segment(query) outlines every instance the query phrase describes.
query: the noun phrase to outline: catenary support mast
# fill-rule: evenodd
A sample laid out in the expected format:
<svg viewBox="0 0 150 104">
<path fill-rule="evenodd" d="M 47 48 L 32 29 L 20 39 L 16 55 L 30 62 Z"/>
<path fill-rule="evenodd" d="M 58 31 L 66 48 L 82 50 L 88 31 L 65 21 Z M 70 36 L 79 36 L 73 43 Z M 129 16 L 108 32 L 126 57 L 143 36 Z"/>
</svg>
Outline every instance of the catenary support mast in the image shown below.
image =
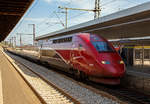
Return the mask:
<svg viewBox="0 0 150 104">
<path fill-rule="evenodd" d="M 100 0 L 95 0 L 95 8 L 93 9 L 87 9 L 73 8 L 63 7 L 59 6 L 58 8 L 63 9 L 65 9 L 66 19 L 65 25 L 65 29 L 67 29 L 67 23 L 68 25 L 67 21 L 68 15 L 68 10 L 75 10 L 86 11 L 90 11 L 96 13 L 94 15 L 94 19 L 99 18 L 101 9 L 100 6 Z"/>
<path fill-rule="evenodd" d="M 100 14 L 100 11 L 97 10 L 100 10 L 100 0 L 95 0 L 95 10 L 94 14 L 95 12 L 94 19 L 99 18 Z"/>
</svg>

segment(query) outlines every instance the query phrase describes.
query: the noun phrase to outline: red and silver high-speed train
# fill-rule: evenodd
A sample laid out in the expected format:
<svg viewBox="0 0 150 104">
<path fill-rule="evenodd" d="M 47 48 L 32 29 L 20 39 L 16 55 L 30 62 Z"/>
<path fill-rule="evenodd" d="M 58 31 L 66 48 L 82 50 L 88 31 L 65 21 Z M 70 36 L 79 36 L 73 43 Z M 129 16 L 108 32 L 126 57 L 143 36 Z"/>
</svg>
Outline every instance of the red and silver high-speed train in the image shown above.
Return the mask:
<svg viewBox="0 0 150 104">
<path fill-rule="evenodd" d="M 40 49 L 40 58 L 46 60 L 52 65 L 59 67 L 59 69 L 64 70 L 68 72 L 74 73 L 77 77 L 83 78 L 87 78 L 93 81 L 106 84 L 118 84 L 120 83 L 120 79 L 125 73 L 125 66 L 121 58 L 112 45 L 105 39 L 99 35 L 92 34 L 88 33 L 77 33 L 72 35 L 62 36 L 56 38 L 52 37 L 48 38 L 49 39 L 38 40 L 38 45 Z"/>
</svg>

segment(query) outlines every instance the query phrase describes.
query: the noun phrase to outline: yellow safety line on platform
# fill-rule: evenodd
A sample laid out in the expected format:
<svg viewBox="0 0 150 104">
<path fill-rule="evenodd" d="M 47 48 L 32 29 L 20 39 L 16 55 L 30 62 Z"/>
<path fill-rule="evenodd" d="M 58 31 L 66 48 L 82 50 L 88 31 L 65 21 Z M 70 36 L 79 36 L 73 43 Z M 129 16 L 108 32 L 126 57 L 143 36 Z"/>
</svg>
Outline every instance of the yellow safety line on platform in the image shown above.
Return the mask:
<svg viewBox="0 0 150 104">
<path fill-rule="evenodd" d="M 2 90 L 3 92 L 2 87 L 2 81 L 1 70 L 0 71 L 0 104 L 3 104 L 3 95 Z"/>
</svg>

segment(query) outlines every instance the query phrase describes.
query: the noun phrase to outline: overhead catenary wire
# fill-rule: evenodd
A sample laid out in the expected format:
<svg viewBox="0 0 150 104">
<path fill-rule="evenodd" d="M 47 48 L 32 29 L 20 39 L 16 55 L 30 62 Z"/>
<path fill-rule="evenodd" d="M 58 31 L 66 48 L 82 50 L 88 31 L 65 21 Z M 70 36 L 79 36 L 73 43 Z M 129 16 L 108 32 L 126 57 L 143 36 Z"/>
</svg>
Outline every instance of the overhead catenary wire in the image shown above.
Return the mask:
<svg viewBox="0 0 150 104">
<path fill-rule="evenodd" d="M 47 21 L 47 20 L 50 16 L 51 18 L 54 17 L 54 12 L 51 12 L 53 13 L 49 13 L 51 14 L 45 19 L 36 25 L 40 24 L 40 25 Z M 56 5 L 60 5 L 59 4 L 57 0 L 55 1 Z M 51 9 L 50 7 L 48 10 Z"/>
<path fill-rule="evenodd" d="M 35 0 L 35 1 L 32 6 L 27 13 L 26 15 L 25 13 L 25 16 L 23 18 L 16 27 L 15 30 L 11 33 L 12 35 L 15 31 L 17 34 L 18 29 L 22 24 L 23 23 L 25 18 L 28 17 L 28 16 L 39 2 L 41 0 Z M 40 22 L 40 24 L 43 23 L 45 23 L 43 22 L 47 20 L 42 20 L 44 21 Z M 35 26 L 38 28 L 37 26 L 39 25 Z M 51 18 L 51 15 L 50 16 Z M 52 16 L 53 16 L 53 15 L 52 14 Z"/>
<path fill-rule="evenodd" d="M 25 14 L 23 18 L 16 27 L 15 30 L 11 33 L 12 35 L 15 31 L 17 33 L 18 28 L 21 26 L 24 20 L 31 12 L 37 4 L 38 4 L 39 0 L 35 0 L 35 2 L 34 2 L 32 7 L 31 7 L 27 13 L 28 14 Z"/>
<path fill-rule="evenodd" d="M 38 27 L 39 23 L 40 25 L 45 23 L 49 17 L 53 18 L 54 16 L 54 12 L 52 12 L 47 18 L 36 24 Z"/>
<path fill-rule="evenodd" d="M 103 6 L 105 6 L 114 2 L 118 0 L 112 0 L 103 4 L 101 4 L 101 8 Z"/>
<path fill-rule="evenodd" d="M 80 13 L 76 15 L 69 18 L 68 19 L 68 20 L 72 20 L 70 19 L 76 18 L 81 15 L 87 14 L 87 12 L 83 13 Z M 55 25 L 59 25 L 55 23 L 53 24 L 52 24 L 43 29 L 42 29 L 39 31 L 37 32 L 41 32 Z"/>
<path fill-rule="evenodd" d="M 56 16 L 64 28 L 64 26 L 65 26 L 61 19 L 60 18 L 57 14 L 58 13 L 54 12 Z"/>
<path fill-rule="evenodd" d="M 118 0 L 112 0 L 103 4 L 101 4 L 101 8 L 102 7 L 115 2 L 116 1 Z M 80 13 L 76 16 L 73 16 L 68 19 L 69 20 L 74 19 L 72 18 L 77 18 L 79 16 L 83 14 L 87 14 L 85 13 Z M 48 28 L 55 25 L 59 25 L 58 24 L 54 24 L 52 25 L 52 24 L 48 26 L 49 27 L 45 27 Z M 70 0 L 70 3 L 67 3 L 70 5 L 72 0 Z M 131 1 L 127 0 L 127 2 L 129 2 Z M 58 1 L 56 0 L 57 2 L 58 4 Z M 133 2 L 131 0 L 132 4 Z M 134 3 L 135 3 L 135 2 L 134 1 Z M 44 28 L 44 29 L 45 29 L 46 28 Z M 42 28 L 42 30 L 43 30 L 43 29 Z M 41 30 L 40 29 L 40 31 L 41 31 Z"/>
<path fill-rule="evenodd" d="M 45 19 L 39 23 L 36 25 L 39 26 L 37 25 L 40 24 L 40 25 L 46 22 L 49 17 L 52 17 L 50 18 L 54 17 L 54 10 L 51 14 L 50 12 L 50 15 Z M 55 2 L 57 6 L 59 5 L 58 1 L 56 0 Z M 49 9 L 51 9 L 50 7 Z"/>
<path fill-rule="evenodd" d="M 73 16 L 67 20 L 71 20 L 71 18 L 75 18 L 80 15 L 87 14 L 85 13 L 81 13 L 75 16 Z M 50 25 L 43 29 L 42 29 L 39 31 L 38 32 L 44 31 L 45 29 L 58 24 L 55 23 L 54 25 Z M 55 16 L 60 19 L 58 20 L 61 21 L 61 24 L 64 25 L 59 16 Z M 45 20 L 41 22 L 40 21 L 40 26 L 42 22 L 42 24 L 47 21 Z M 67 4 L 70 5 L 72 0 L 69 0 L 71 1 Z M 58 6 L 58 1 L 56 0 L 57 4 Z M 56 13 L 55 15 L 57 15 Z M 54 16 L 53 14 L 52 16 Z M 54 12 L 53 11 L 53 13 L 54 13 Z M 38 24 L 39 24 L 39 23 L 38 22 Z"/>
<path fill-rule="evenodd" d="M 135 4 L 139 3 L 132 0 L 125 0 L 125 1 Z"/>
<path fill-rule="evenodd" d="M 49 27 L 49 24 L 46 28 L 42 29 L 39 29 L 38 25 L 39 26 L 40 25 L 41 27 L 41 24 L 45 24 L 49 23 L 47 21 L 48 18 L 44 20 L 37 24 L 36 24 L 38 29 L 39 30 L 35 32 L 38 33 L 42 31 L 47 29 L 47 28 L 54 25 L 51 25 L 56 23 L 57 22 L 51 22 L 51 24 Z M 50 16 L 49 14 L 49 17 L 53 18 L 55 16 L 53 11 Z M 46 22 L 47 22 L 48 23 L 46 23 Z"/>
<path fill-rule="evenodd" d="M 70 0 L 70 2 L 64 5 L 68 5 L 67 6 L 71 4 L 72 2 L 72 0 Z"/>
<path fill-rule="evenodd" d="M 31 9 L 30 9 L 28 13 L 25 17 L 27 17 L 35 6 L 38 4 L 39 0 L 35 0 L 35 2 Z M 101 5 L 102 6 L 107 5 L 115 1 L 118 1 L 116 0 L 112 0 L 106 3 Z M 24 17 L 23 20 L 21 20 L 19 24 L 15 30 L 17 30 L 20 26 L 24 20 Z M 69 0 L 71 1 L 65 5 L 69 5 L 68 4 L 70 5 L 72 1 L 73 0 Z M 129 0 L 125 0 L 132 3 L 137 3 Z M 56 2 L 58 6 L 59 4 L 57 0 L 56 0 L 55 2 Z M 44 21 L 43 21 L 39 23 L 44 23 Z"/>
<path fill-rule="evenodd" d="M 74 18 L 78 18 L 76 17 L 80 16 L 84 14 L 87 14 L 88 12 L 84 13 L 80 13 L 76 15 L 69 18 L 68 20 L 70 20 Z M 46 30 L 45 29 L 55 25 L 58 25 L 56 24 L 52 25 L 50 25 L 43 29 L 37 32 L 39 32 Z M 58 15 L 56 14 L 55 14 L 57 18 L 58 18 L 62 25 L 64 25 L 62 21 Z M 70 0 L 70 3 L 67 4 L 71 4 L 71 1 L 73 0 Z M 111 0 L 113 1 L 115 0 Z M 53 13 L 55 13 L 54 11 Z M 57 2 L 57 3 L 58 3 L 59 2 Z M 56 1 L 57 1 L 57 0 L 56 0 Z"/>
</svg>

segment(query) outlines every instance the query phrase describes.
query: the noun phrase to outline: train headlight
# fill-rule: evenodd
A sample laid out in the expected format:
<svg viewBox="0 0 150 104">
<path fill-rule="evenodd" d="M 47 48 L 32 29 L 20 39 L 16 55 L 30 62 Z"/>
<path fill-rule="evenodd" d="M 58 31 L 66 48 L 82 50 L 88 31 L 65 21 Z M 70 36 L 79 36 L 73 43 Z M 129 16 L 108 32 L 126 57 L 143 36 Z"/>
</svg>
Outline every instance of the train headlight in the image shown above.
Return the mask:
<svg viewBox="0 0 150 104">
<path fill-rule="evenodd" d="M 102 64 L 110 64 L 110 62 L 108 61 L 101 61 Z"/>
<path fill-rule="evenodd" d="M 120 62 L 119 60 L 119 64 L 123 64 L 125 63 L 121 60 Z"/>
</svg>

